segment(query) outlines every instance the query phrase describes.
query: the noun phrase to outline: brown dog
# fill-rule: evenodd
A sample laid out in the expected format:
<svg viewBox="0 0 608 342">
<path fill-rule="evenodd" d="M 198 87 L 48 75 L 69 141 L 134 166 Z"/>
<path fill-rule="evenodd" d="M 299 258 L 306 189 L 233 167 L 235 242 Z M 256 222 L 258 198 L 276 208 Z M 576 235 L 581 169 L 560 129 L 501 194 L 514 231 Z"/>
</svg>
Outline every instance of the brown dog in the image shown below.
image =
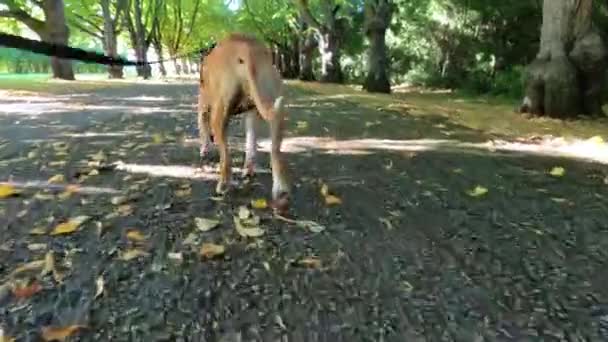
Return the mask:
<svg viewBox="0 0 608 342">
<path fill-rule="evenodd" d="M 202 61 L 201 66 L 198 121 L 201 144 L 201 156 L 205 157 L 212 145 L 211 136 L 212 135 L 219 151 L 220 159 L 220 176 L 216 189 L 217 193 L 225 193 L 228 189 L 231 176 L 230 156 L 227 143 L 226 130 L 231 115 L 246 114 L 246 152 L 243 172 L 244 176 L 253 176 L 257 146 L 255 126 L 259 115 L 269 124 L 271 139 L 272 195 L 273 200 L 285 200 L 290 193 L 285 166 L 280 150 L 283 136 L 285 112 L 283 105 L 283 85 L 282 79 L 272 62 L 271 50 L 254 37 L 234 32 L 218 43 Z"/>
</svg>

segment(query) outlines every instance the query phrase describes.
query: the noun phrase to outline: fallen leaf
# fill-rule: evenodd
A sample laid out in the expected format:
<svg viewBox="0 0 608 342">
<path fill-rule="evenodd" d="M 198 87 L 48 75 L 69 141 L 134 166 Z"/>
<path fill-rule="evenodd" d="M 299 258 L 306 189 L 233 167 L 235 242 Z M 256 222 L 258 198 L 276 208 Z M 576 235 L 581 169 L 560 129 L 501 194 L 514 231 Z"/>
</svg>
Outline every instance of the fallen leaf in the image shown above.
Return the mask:
<svg viewBox="0 0 608 342">
<path fill-rule="evenodd" d="M 394 227 L 390 220 L 386 218 L 379 218 L 379 221 L 384 224 L 387 228 L 389 230 L 393 230 L 394 228 Z"/>
<path fill-rule="evenodd" d="M 154 144 L 159 144 L 163 143 L 164 139 L 161 133 L 156 133 L 152 135 L 152 140 Z"/>
<path fill-rule="evenodd" d="M 44 266 L 41 272 L 41 275 L 46 275 L 55 271 L 55 261 L 53 251 L 49 251 L 45 254 L 44 265 Z"/>
<path fill-rule="evenodd" d="M 254 200 L 251 201 L 251 203 L 252 207 L 256 209 L 264 209 L 268 207 L 268 203 L 267 203 L 266 199 L 262 198 Z"/>
<path fill-rule="evenodd" d="M 31 230 L 30 230 L 29 234 L 34 235 L 45 235 L 47 232 L 46 228 L 42 227 L 37 227 Z"/>
<path fill-rule="evenodd" d="M 17 193 L 16 189 L 11 185 L 7 184 L 0 184 L 0 199 L 10 197 L 16 195 Z"/>
<path fill-rule="evenodd" d="M 95 169 L 95 168 L 93 169 L 86 175 L 91 176 L 95 176 L 100 174 L 101 173 L 97 170 L 99 169 Z"/>
<path fill-rule="evenodd" d="M 50 178 L 49 178 L 47 182 L 50 183 L 54 184 L 59 183 L 63 183 L 65 182 L 65 178 L 64 175 L 60 174 L 58 174 L 54 176 Z"/>
<path fill-rule="evenodd" d="M 253 226 L 246 227 L 241 221 L 238 217 L 234 217 L 234 221 L 235 227 L 238 233 L 243 237 L 259 237 L 263 235 L 264 235 L 265 231 L 259 227 Z"/>
<path fill-rule="evenodd" d="M 551 171 L 550 170 L 550 175 L 556 177 L 562 177 L 565 173 L 565 169 L 562 167 L 553 167 Z"/>
<path fill-rule="evenodd" d="M 103 276 L 99 276 L 96 281 L 96 293 L 94 298 L 97 298 L 103 294 L 105 284 Z"/>
<path fill-rule="evenodd" d="M 72 325 L 65 327 L 54 327 L 48 326 L 42 327 L 42 338 L 46 341 L 64 341 L 79 330 L 86 328 L 85 326 L 79 325 Z"/>
<path fill-rule="evenodd" d="M 320 191 L 322 196 L 326 197 L 329 193 L 329 190 L 327 184 L 322 184 Z"/>
<path fill-rule="evenodd" d="M 28 250 L 33 251 L 38 251 L 43 250 L 47 248 L 47 244 L 43 243 L 32 243 L 27 245 Z"/>
<path fill-rule="evenodd" d="M 304 121 L 297 121 L 296 126 L 297 124 L 297 128 L 302 129 L 304 129 L 308 127 L 308 122 Z"/>
<path fill-rule="evenodd" d="M 334 195 L 328 195 L 326 196 L 325 197 L 325 203 L 328 205 L 334 205 L 341 204 L 342 202 L 340 198 Z"/>
<path fill-rule="evenodd" d="M 90 217 L 82 215 L 84 216 L 79 216 L 72 218 L 66 222 L 60 224 L 55 227 L 54 230 L 49 234 L 51 235 L 68 234 L 73 232 L 77 230 L 79 226 L 89 219 L 89 218 Z"/>
<path fill-rule="evenodd" d="M 51 200 L 55 198 L 52 194 L 46 194 L 39 192 L 34 195 L 34 198 L 41 200 Z"/>
<path fill-rule="evenodd" d="M 127 239 L 134 242 L 140 242 L 145 240 L 147 238 L 138 230 L 136 230 L 132 229 L 134 230 L 129 230 L 126 235 Z"/>
<path fill-rule="evenodd" d="M 475 197 L 479 197 L 484 195 L 487 194 L 488 190 L 487 188 L 483 187 L 484 186 L 477 185 L 474 189 L 467 191 L 467 194 L 470 196 Z"/>
<path fill-rule="evenodd" d="M 203 245 L 201 246 L 199 254 L 203 257 L 209 259 L 219 256 L 223 255 L 225 252 L 225 247 L 222 245 L 211 243 L 203 243 Z"/>
<path fill-rule="evenodd" d="M 120 259 L 126 261 L 149 255 L 149 253 L 137 248 L 135 249 L 131 249 L 121 254 Z"/>
<path fill-rule="evenodd" d="M 45 266 L 45 260 L 34 260 L 36 261 L 29 262 L 25 264 L 20 266 L 11 272 L 10 276 L 8 277 L 13 277 L 18 274 L 31 271 L 37 271 Z"/>
<path fill-rule="evenodd" d="M 198 240 L 197 236 L 195 233 L 191 233 L 183 240 L 182 244 L 187 245 L 193 245 L 197 244 L 197 240 Z"/>
<path fill-rule="evenodd" d="M 306 267 L 313 268 L 320 268 L 322 265 L 322 263 L 320 259 L 316 257 L 307 257 L 298 261 L 298 265 L 299 264 Z"/>
<path fill-rule="evenodd" d="M 220 224 L 220 220 L 214 219 L 202 218 L 196 217 L 195 220 L 195 224 L 198 230 L 205 232 L 209 231 L 215 228 Z"/>
<path fill-rule="evenodd" d="M 20 299 L 24 299 L 32 297 L 35 294 L 42 290 L 42 286 L 39 283 L 35 282 L 34 283 L 24 286 L 18 286 L 14 287 L 12 292 L 15 297 Z"/>
</svg>

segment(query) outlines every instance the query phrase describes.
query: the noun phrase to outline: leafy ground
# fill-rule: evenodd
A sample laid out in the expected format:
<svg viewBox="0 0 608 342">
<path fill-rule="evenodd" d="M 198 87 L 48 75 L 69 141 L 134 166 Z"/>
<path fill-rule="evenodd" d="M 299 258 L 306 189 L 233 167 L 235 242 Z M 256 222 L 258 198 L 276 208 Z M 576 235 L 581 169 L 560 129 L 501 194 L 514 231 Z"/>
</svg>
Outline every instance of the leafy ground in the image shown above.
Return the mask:
<svg viewBox="0 0 608 342">
<path fill-rule="evenodd" d="M 91 80 L 74 83 L 48 82 L 5 84 L 0 93 L 0 182 L 0 238 L 0 330 L 22 342 L 73 336 L 73 340 L 130 341 L 599 341 L 608 339 L 608 293 L 605 286 L 608 251 L 608 167 L 570 158 L 510 152 L 487 142 L 548 134 L 587 138 L 606 132 L 606 124 L 524 119 L 510 112 L 514 105 L 489 99 L 461 98 L 457 95 L 408 91 L 390 96 L 368 95 L 344 86 L 323 86 L 293 82 L 289 86 L 290 118 L 285 146 L 295 184 L 295 199 L 290 215 L 298 224 L 274 218 L 261 200 L 269 195 L 270 181 L 267 153 L 260 154 L 258 177 L 224 200 L 214 197 L 214 164 L 198 170 L 195 115 L 196 90 L 194 81 L 114 82 Z M 237 119 L 231 124 L 235 169 L 241 166 L 243 131 Z M 259 218 L 258 229 L 240 227 L 253 216 Z M 543 147 L 534 138 L 521 143 Z M 603 145 L 597 137 L 588 148 Z M 268 140 L 259 143 L 267 152 Z"/>
</svg>

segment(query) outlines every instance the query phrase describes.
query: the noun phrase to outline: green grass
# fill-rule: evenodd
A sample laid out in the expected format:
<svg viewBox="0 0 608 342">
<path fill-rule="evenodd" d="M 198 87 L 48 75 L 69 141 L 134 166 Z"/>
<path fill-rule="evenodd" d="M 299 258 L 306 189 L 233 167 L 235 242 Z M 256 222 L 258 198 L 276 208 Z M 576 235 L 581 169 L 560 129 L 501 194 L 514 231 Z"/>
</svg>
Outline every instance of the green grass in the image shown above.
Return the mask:
<svg viewBox="0 0 608 342">
<path fill-rule="evenodd" d="M 380 108 L 397 111 L 407 115 L 414 115 L 423 117 L 427 115 L 440 115 L 459 125 L 493 134 L 514 137 L 521 137 L 535 135 L 549 135 L 573 138 L 585 139 L 595 136 L 601 136 L 605 138 L 608 131 L 608 118 L 576 120 L 565 121 L 547 118 L 529 118 L 514 111 L 519 104 L 518 100 L 504 97 L 480 96 L 467 95 L 462 93 L 435 93 L 422 90 L 413 90 L 389 94 L 370 94 L 362 91 L 353 86 L 339 85 L 323 85 L 315 83 L 293 81 L 289 83 L 298 88 L 313 91 L 324 95 L 343 94 L 349 99 L 369 108 Z"/>
</svg>

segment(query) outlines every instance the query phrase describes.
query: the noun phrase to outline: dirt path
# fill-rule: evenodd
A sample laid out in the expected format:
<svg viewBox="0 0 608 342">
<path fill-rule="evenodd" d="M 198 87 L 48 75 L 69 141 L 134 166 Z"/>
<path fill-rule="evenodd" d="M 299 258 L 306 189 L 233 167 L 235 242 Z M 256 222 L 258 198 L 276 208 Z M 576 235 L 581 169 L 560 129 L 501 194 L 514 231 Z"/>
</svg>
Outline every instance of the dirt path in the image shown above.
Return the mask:
<svg viewBox="0 0 608 342">
<path fill-rule="evenodd" d="M 285 146 L 296 184 L 293 216 L 301 220 L 312 220 L 326 228 L 320 232 L 273 219 L 267 209 L 252 209 L 266 234 L 257 238 L 244 238 L 235 230 L 233 219 L 240 207 L 269 194 L 268 154 L 261 153 L 260 172 L 254 182 L 223 201 L 213 198 L 215 172 L 198 172 L 194 84 L 129 84 L 85 93 L 0 99 L 0 165 L 0 181 L 24 182 L 54 180 L 81 186 L 52 192 L 29 187 L 18 196 L 0 199 L 0 285 L 0 330 L 19 341 L 37 341 L 46 327 L 86 326 L 74 333 L 83 341 L 595 341 L 608 340 L 608 292 L 605 287 L 608 250 L 608 188 L 604 183 L 607 167 L 566 160 L 456 148 L 448 141 L 484 142 L 486 134 L 455 125 L 440 116 L 413 116 L 403 112 L 370 108 L 339 94 L 329 96 L 290 87 L 291 117 Z M 56 225 L 83 214 L 89 218 L 72 233 L 52 235 Z M 199 250 L 205 242 L 225 246 L 223 254 L 211 259 L 202 258 Z M 220 220 L 219 226 L 205 233 L 196 228 L 195 217 Z M 343 203 L 328 206 L 319 192 L 324 183 Z M 232 144 L 235 168 L 240 166 L 242 144 Z M 233 123 L 233 142 L 242 142 L 242 128 Z M 489 191 L 476 197 L 467 193 L 479 185 Z M 557 165 L 567 172 L 560 178 L 548 174 Z M 19 266 L 30 263 L 31 269 L 14 274 Z M 121 169 L 103 167 L 122 160 Z M 267 140 L 259 143 L 267 151 Z"/>
</svg>

